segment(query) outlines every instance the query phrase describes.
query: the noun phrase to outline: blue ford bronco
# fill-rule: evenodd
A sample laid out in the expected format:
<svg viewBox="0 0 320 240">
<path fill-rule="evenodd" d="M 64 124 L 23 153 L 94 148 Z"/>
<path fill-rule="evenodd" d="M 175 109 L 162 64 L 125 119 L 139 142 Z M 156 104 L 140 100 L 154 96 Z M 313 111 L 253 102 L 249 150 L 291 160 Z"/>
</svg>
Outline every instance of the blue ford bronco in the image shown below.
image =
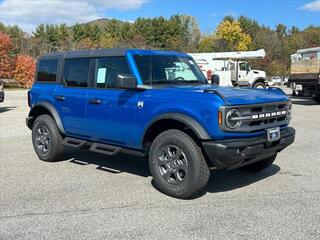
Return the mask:
<svg viewBox="0 0 320 240">
<path fill-rule="evenodd" d="M 59 160 L 66 146 L 78 148 L 86 148 L 91 151 L 109 155 L 121 153 L 132 154 L 149 158 L 149 168 L 157 188 L 164 193 L 179 198 L 189 198 L 200 192 L 207 184 L 211 168 L 229 170 L 239 168 L 248 171 L 260 171 L 271 165 L 280 151 L 294 142 L 295 130 L 288 126 L 291 118 L 291 102 L 281 89 L 255 89 L 221 87 L 208 84 L 205 77 L 193 59 L 187 54 L 168 51 L 121 49 L 100 49 L 96 50 L 52 53 L 41 57 L 38 61 L 36 78 L 32 88 L 28 93 L 29 115 L 26 120 L 27 125 L 32 131 L 32 140 L 35 152 L 42 161 L 52 161 Z"/>
</svg>

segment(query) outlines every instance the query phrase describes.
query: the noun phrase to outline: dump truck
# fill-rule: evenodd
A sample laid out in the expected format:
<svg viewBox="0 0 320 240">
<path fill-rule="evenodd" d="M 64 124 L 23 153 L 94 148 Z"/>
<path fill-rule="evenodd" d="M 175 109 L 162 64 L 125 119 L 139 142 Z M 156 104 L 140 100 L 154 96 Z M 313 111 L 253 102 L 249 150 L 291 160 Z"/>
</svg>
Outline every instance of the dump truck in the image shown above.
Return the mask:
<svg viewBox="0 0 320 240">
<path fill-rule="evenodd" d="M 315 47 L 317 48 L 299 49 L 296 54 L 291 55 L 291 69 L 289 82 L 291 86 L 293 91 L 293 95 L 300 95 L 308 97 L 312 97 L 316 102 L 320 103 L 320 47 Z"/>
</svg>

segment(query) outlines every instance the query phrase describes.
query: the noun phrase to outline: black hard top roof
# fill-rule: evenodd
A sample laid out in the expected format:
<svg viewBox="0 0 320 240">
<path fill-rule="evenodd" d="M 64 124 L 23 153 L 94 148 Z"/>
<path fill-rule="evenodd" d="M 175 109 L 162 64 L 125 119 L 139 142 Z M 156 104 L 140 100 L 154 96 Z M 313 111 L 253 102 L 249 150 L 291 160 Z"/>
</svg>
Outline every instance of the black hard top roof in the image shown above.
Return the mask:
<svg viewBox="0 0 320 240">
<path fill-rule="evenodd" d="M 112 48 L 108 49 L 86 50 L 71 51 L 63 52 L 56 52 L 48 53 L 40 57 L 40 59 L 47 58 L 62 58 L 60 57 L 67 58 L 73 58 L 92 57 L 112 56 L 125 56 L 126 52 L 130 49 L 120 48 Z"/>
<path fill-rule="evenodd" d="M 98 57 L 104 57 L 121 56 L 125 56 L 128 51 L 134 54 L 156 55 L 171 55 L 188 56 L 187 54 L 173 51 L 153 50 L 143 49 L 139 49 L 117 48 L 110 48 L 108 49 L 84 50 L 61 52 L 54 52 L 43 55 L 40 59 L 53 58 L 77 58 Z"/>
</svg>

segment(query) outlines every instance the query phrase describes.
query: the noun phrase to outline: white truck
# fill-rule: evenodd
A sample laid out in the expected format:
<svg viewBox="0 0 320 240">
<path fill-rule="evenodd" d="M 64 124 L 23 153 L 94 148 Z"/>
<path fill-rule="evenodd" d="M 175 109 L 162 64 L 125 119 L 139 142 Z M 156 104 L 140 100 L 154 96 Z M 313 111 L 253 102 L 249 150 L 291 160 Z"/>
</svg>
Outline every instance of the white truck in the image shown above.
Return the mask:
<svg viewBox="0 0 320 240">
<path fill-rule="evenodd" d="M 244 59 L 261 59 L 265 57 L 266 53 L 264 49 L 254 51 L 225 52 L 209 53 L 190 53 L 189 55 L 193 57 L 196 62 L 207 78 L 209 82 L 223 86 L 243 86 L 255 88 L 265 88 L 268 84 L 266 79 L 266 75 L 265 71 L 257 70 L 252 70 L 250 64 Z"/>
<path fill-rule="evenodd" d="M 314 48 L 302 49 L 298 50 L 296 54 L 291 55 L 291 69 L 289 82 L 291 86 L 293 91 L 293 95 L 297 94 L 302 95 L 308 97 L 313 97 L 316 102 L 320 103 L 320 47 L 316 47 Z"/>
</svg>

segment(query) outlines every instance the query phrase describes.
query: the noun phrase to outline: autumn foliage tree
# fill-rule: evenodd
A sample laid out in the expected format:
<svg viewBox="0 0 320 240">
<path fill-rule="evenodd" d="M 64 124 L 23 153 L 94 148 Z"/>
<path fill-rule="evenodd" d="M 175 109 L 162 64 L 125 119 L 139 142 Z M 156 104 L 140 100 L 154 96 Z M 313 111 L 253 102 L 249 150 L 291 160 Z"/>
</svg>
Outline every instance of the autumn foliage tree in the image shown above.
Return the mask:
<svg viewBox="0 0 320 240">
<path fill-rule="evenodd" d="M 26 55 L 18 55 L 16 59 L 15 60 L 15 68 L 13 72 L 13 76 L 16 81 L 23 87 L 28 88 L 32 86 L 34 80 L 36 64 L 35 60 L 31 57 Z"/>
<path fill-rule="evenodd" d="M 3 79 L 10 78 L 12 73 L 13 67 L 13 59 L 11 53 L 14 47 L 11 39 L 8 35 L 1 32 L 0 33 L 0 79 Z"/>
<path fill-rule="evenodd" d="M 248 34 L 244 33 L 240 25 L 240 22 L 236 20 L 235 21 L 225 20 L 219 24 L 217 28 L 216 37 L 222 41 L 224 45 L 224 49 L 228 51 L 247 51 L 249 48 L 250 43 L 251 45 L 251 38 Z"/>
</svg>

